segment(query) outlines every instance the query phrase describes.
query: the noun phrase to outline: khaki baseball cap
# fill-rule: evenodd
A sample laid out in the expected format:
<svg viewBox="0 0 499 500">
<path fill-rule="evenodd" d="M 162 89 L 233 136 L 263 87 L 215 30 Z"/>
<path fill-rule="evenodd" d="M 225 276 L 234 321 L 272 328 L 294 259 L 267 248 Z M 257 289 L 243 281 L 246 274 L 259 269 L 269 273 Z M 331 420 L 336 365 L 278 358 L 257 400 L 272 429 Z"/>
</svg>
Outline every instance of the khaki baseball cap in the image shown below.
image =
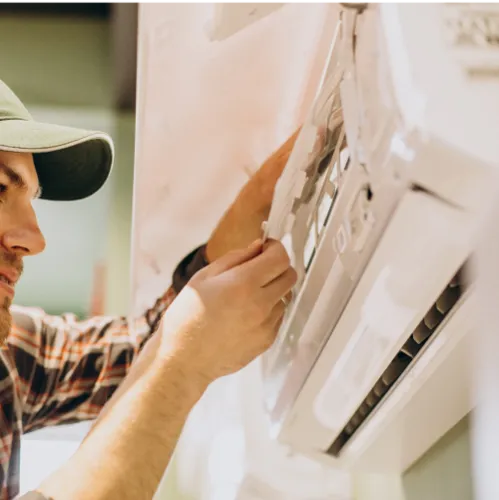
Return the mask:
<svg viewBox="0 0 499 500">
<path fill-rule="evenodd" d="M 20 100 L 6 84 L 0 80 L 0 150 L 7 151 L 32 153 L 42 191 L 41 198 L 51 200 L 75 200 L 88 197 L 100 189 L 108 177 L 112 167 L 114 155 L 112 139 L 105 133 L 43 123 L 34 120 Z"/>
</svg>

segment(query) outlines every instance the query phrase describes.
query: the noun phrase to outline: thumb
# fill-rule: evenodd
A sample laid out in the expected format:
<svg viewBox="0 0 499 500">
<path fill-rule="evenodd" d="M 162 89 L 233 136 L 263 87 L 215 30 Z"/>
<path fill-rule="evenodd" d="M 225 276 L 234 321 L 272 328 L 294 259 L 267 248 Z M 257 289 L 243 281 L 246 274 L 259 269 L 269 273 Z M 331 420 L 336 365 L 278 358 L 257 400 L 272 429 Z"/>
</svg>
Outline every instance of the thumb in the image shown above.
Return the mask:
<svg viewBox="0 0 499 500">
<path fill-rule="evenodd" d="M 242 264 L 252 259 L 261 253 L 263 244 L 261 239 L 257 239 L 246 248 L 232 251 L 215 261 L 210 265 L 211 275 L 218 275 L 226 271 Z"/>
</svg>

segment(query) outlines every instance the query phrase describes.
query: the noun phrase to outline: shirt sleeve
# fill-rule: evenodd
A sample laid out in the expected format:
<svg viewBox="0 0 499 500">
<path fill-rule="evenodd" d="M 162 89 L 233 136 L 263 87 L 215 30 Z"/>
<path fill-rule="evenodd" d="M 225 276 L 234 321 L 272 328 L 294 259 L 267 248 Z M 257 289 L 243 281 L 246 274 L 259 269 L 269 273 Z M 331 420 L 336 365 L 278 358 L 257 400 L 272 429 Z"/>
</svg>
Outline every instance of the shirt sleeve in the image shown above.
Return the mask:
<svg viewBox="0 0 499 500">
<path fill-rule="evenodd" d="M 175 298 L 175 291 L 171 288 L 142 316 L 134 320 L 101 316 L 79 321 L 72 315 L 52 316 L 39 309 L 11 306 L 13 325 L 7 342 L 15 373 L 22 413 L 23 427 L 25 432 L 48 426 L 94 419 L 127 374 L 133 361 L 147 340 L 156 329 L 164 312 Z"/>
</svg>

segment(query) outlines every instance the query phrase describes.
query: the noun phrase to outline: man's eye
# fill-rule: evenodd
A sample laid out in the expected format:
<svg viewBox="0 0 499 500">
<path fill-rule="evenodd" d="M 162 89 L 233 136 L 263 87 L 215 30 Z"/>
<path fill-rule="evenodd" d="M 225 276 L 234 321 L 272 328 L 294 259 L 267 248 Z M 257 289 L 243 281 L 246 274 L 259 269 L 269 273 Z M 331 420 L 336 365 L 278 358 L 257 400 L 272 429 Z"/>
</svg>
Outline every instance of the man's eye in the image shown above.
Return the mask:
<svg viewBox="0 0 499 500">
<path fill-rule="evenodd" d="M 6 192 L 8 187 L 6 186 L 8 185 L 2 184 L 0 182 L 0 195 L 5 193 Z"/>
</svg>

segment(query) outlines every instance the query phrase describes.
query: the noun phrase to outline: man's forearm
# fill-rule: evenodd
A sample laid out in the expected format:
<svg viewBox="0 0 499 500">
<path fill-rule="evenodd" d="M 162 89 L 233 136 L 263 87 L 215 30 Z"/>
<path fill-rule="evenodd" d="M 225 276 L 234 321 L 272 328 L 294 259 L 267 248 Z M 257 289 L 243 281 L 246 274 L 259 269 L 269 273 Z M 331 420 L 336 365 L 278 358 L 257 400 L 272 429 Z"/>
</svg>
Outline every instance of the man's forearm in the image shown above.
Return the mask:
<svg viewBox="0 0 499 500">
<path fill-rule="evenodd" d="M 144 347 L 127 377 L 101 413 L 94 427 L 73 457 L 41 486 L 39 492 L 55 500 L 151 500 L 172 454 L 188 414 L 212 381 L 239 371 L 272 345 L 285 312 L 284 297 L 291 291 L 297 279 L 284 246 L 278 242 L 271 242 L 266 246 L 259 239 L 244 249 L 230 252 L 197 273 L 178 296 L 163 318 L 162 326 Z"/>
<path fill-rule="evenodd" d="M 151 500 L 171 457 L 187 416 L 206 388 L 206 383 L 188 374 L 184 362 L 174 355 L 168 359 L 158 359 L 157 350 L 158 338 L 152 338 L 141 354 L 129 375 L 100 415 L 90 433 L 74 456 L 59 470 L 43 483 L 39 490 L 53 500 L 81 500 L 85 499 L 100 500 L 133 500 Z"/>
</svg>

